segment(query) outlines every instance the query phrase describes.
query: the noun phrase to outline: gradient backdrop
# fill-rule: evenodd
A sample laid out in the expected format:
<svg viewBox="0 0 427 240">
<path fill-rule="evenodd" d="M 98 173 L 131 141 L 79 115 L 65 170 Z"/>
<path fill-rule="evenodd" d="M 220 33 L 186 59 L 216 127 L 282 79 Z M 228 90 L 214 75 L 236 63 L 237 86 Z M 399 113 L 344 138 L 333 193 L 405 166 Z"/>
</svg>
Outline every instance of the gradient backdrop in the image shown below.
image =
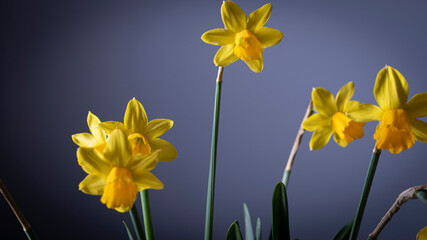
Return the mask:
<svg viewBox="0 0 427 240">
<path fill-rule="evenodd" d="M 89 110 L 104 120 L 122 121 L 127 103 L 133 96 L 142 102 L 150 119 L 161 118 L 174 119 L 175 125 L 164 137 L 178 148 L 178 157 L 174 162 L 158 164 L 154 172 L 165 184 L 165 189 L 150 193 L 156 239 L 203 239 L 213 104 L 217 70 L 212 61 L 218 48 L 204 43 L 199 39 L 205 31 L 223 26 L 220 16 L 221 1 L 151 1 L 10 1 L 2 6 L 1 56 L 2 60 L 1 83 L 2 135 L 0 175 L 33 226 L 40 239 L 128 239 L 121 220 L 131 223 L 129 215 L 110 210 L 100 203 L 100 197 L 86 195 L 78 190 L 78 184 L 86 175 L 78 164 L 75 153 L 77 148 L 70 138 L 73 133 L 87 132 L 86 118 Z M 408 80 L 411 97 L 418 92 L 427 92 L 427 1 L 305 1 L 273 1 L 273 13 L 266 26 L 280 29 L 285 35 L 283 42 L 264 51 L 265 67 L 262 73 L 254 74 L 241 60 L 225 68 L 219 136 L 214 232 L 214 239 L 224 239 L 229 225 L 236 219 L 243 223 L 242 203 L 248 203 L 254 224 L 257 217 L 261 217 L 265 239 L 271 224 L 271 197 L 274 186 L 279 181 L 303 114 L 310 99 L 312 87 L 324 87 L 335 94 L 346 82 L 355 82 L 355 100 L 376 104 L 372 91 L 377 72 L 386 64 L 396 67 Z M 365 126 L 366 137 L 351 144 L 345 150 L 332 141 L 322 150 L 309 152 L 308 145 L 311 133 L 305 135 L 294 166 L 288 191 L 292 237 L 304 239 L 331 239 L 340 228 L 354 217 L 374 144 L 372 137 L 376 124 L 372 121 Z M 384 151 L 381 157 L 361 228 L 360 239 L 366 239 L 400 192 L 414 185 L 427 184 L 427 144 L 418 142 L 410 149 L 396 156 Z M 417 200 L 406 203 L 381 234 L 381 239 L 414 239 L 417 232 L 427 224 L 427 206 Z M 0 239 L 26 239 L 18 222 L 4 200 L 0 199 Z M 238 0 L 238 4 L 248 14 L 267 2 Z"/>
</svg>

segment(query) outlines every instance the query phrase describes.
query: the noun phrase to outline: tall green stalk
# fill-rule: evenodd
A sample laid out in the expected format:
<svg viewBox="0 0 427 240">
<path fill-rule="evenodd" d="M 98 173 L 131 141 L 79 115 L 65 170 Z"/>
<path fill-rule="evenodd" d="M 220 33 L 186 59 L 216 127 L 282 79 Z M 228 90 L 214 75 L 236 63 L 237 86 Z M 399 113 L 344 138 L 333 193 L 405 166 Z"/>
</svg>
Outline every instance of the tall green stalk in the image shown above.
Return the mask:
<svg viewBox="0 0 427 240">
<path fill-rule="evenodd" d="M 222 83 L 223 67 L 218 67 L 218 74 L 216 84 L 215 102 L 214 111 L 213 123 L 211 144 L 210 165 L 209 173 L 208 188 L 206 204 L 205 232 L 204 240 L 212 240 L 213 223 L 214 203 L 215 177 L 216 167 L 217 148 L 218 134 L 219 121 L 220 109 L 221 91 Z"/>
<path fill-rule="evenodd" d="M 137 209 L 135 204 L 134 204 L 130 211 L 129 211 L 134 228 L 136 233 L 137 237 L 138 240 L 145 240 L 143 229 L 141 223 Z"/>
<path fill-rule="evenodd" d="M 369 168 L 367 174 L 364 185 L 357 212 L 354 220 L 354 224 L 351 231 L 350 240 L 356 240 L 359 232 L 361 223 L 366 205 L 369 194 L 372 184 L 379 159 L 381 152 L 381 150 L 374 147 Z"/>
<path fill-rule="evenodd" d="M 301 123 L 300 128 L 298 132 L 291 151 L 289 156 L 285 170 L 283 174 L 282 181 L 286 188 L 288 185 L 289 179 L 292 169 L 293 163 L 300 145 L 304 133 L 304 129 L 302 126 L 303 122 L 313 113 L 313 105 L 312 101 L 311 101 L 308 107 Z"/>
<path fill-rule="evenodd" d="M 154 240 L 154 234 L 152 222 L 149 197 L 148 189 L 147 189 L 140 192 L 141 196 L 142 205 L 143 211 L 143 216 L 145 229 L 146 237 L 147 240 Z"/>
</svg>

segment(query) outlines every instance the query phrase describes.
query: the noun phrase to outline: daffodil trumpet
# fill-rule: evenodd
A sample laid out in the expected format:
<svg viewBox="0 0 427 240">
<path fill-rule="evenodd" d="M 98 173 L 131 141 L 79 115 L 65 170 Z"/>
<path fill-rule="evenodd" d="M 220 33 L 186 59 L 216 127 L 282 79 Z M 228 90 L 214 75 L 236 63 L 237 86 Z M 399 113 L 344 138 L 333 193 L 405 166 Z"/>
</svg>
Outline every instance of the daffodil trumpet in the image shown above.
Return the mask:
<svg viewBox="0 0 427 240">
<path fill-rule="evenodd" d="M 217 147 L 218 137 L 219 121 L 220 111 L 221 91 L 222 85 L 223 67 L 218 67 L 218 74 L 216 82 L 215 100 L 214 111 L 213 123 L 211 144 L 210 165 L 209 170 L 208 185 L 206 205 L 205 227 L 205 231 L 204 240 L 211 240 L 212 238 L 213 225 L 214 203 L 215 179 L 216 167 Z"/>
<path fill-rule="evenodd" d="M 381 154 L 381 150 L 379 149 L 375 146 L 373 150 L 373 151 L 370 163 L 367 173 L 364 185 L 356 214 L 350 236 L 350 240 L 356 240 L 358 235 L 364 212 L 370 191 L 373 181 L 378 163 Z"/>
<path fill-rule="evenodd" d="M 292 148 L 290 154 L 288 158 L 287 164 L 283 174 L 282 181 L 286 188 L 287 187 L 292 169 L 293 163 L 295 159 L 298 150 L 300 146 L 303 135 L 305 131 L 303 127 L 303 124 L 306 119 L 313 113 L 313 105 L 312 101 L 310 101 L 305 114 L 302 121 L 298 132 Z"/>
</svg>

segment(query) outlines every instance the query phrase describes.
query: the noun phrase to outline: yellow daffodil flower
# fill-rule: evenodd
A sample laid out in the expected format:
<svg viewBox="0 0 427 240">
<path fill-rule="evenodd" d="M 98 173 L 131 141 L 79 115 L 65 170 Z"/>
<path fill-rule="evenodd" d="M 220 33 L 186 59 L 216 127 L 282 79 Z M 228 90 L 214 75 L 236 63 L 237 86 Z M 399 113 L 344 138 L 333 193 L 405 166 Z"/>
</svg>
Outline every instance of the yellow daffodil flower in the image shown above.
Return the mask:
<svg viewBox="0 0 427 240">
<path fill-rule="evenodd" d="M 417 240 L 427 240 L 427 226 L 425 227 L 419 231 L 416 237 Z"/>
<path fill-rule="evenodd" d="M 224 1 L 221 8 L 221 14 L 225 29 L 218 28 L 205 32 L 202 36 L 202 40 L 209 44 L 222 46 L 215 55 L 214 59 L 214 63 L 218 66 L 224 67 L 231 64 L 239 59 L 243 60 L 253 72 L 261 72 L 264 65 L 262 54 L 265 48 L 273 46 L 277 44 L 282 40 L 283 36 L 282 32 L 278 30 L 263 26 L 268 20 L 271 14 L 272 6 L 270 3 L 263 6 L 250 14 L 248 18 L 241 8 L 232 1 Z"/>
<path fill-rule="evenodd" d="M 328 143 L 331 136 L 333 133 L 335 142 L 340 146 L 345 147 L 354 140 L 364 137 L 363 127 L 365 123 L 358 122 L 351 120 L 347 117 L 347 112 L 360 105 L 360 102 L 350 100 L 354 92 L 354 86 L 353 82 L 349 82 L 341 88 L 337 94 L 335 100 L 333 95 L 328 90 L 321 88 L 314 88 L 312 92 L 312 99 L 314 107 L 318 112 L 303 122 L 303 129 L 310 131 L 314 131 L 309 145 L 311 150 L 317 150 L 323 148 Z"/>
<path fill-rule="evenodd" d="M 124 122 L 109 121 L 100 123 L 99 126 L 106 131 L 110 132 L 117 128 L 122 129 L 127 135 L 132 147 L 132 151 L 134 155 L 138 153 L 148 155 L 157 150 L 161 150 L 159 157 L 159 161 L 171 161 L 175 159 L 177 155 L 177 152 L 174 146 L 168 141 L 158 138 L 170 129 L 173 125 L 173 121 L 168 119 L 155 119 L 148 122 L 146 113 L 141 103 L 134 98 L 128 103 L 124 118 Z"/>
<path fill-rule="evenodd" d="M 100 122 L 99 118 L 95 115 L 93 114 L 89 111 L 87 118 L 87 122 L 91 133 L 80 133 L 72 135 L 72 139 L 79 147 L 94 148 L 98 150 L 98 151 L 102 153 L 106 143 L 106 134 L 104 130 L 100 129 L 98 125 Z"/>
<path fill-rule="evenodd" d="M 133 155 L 131 147 L 126 135 L 122 130 L 116 129 L 111 134 L 107 142 L 102 154 L 93 148 L 80 147 L 77 152 L 78 163 L 88 175 L 79 185 L 79 189 L 87 194 L 94 195 L 102 195 L 101 202 L 109 208 L 122 212 L 128 211 L 133 205 L 138 192 L 147 189 L 162 189 L 164 184 L 150 172 L 156 165 L 160 151 L 155 151 L 149 155 L 139 154 Z"/>
<path fill-rule="evenodd" d="M 374 137 L 377 149 L 387 149 L 392 153 L 397 154 L 409 148 L 415 144 L 415 140 L 422 142 L 427 142 L 427 123 L 416 118 L 427 116 L 427 93 L 422 93 L 414 95 L 407 103 L 408 95 L 408 85 L 404 77 L 395 69 L 389 66 L 387 66 L 379 71 L 375 84 L 374 90 L 374 94 L 379 107 L 371 104 L 362 104 L 357 108 L 349 112 L 349 117 L 355 120 L 363 122 L 370 121 L 380 121 L 375 132 Z"/>
</svg>

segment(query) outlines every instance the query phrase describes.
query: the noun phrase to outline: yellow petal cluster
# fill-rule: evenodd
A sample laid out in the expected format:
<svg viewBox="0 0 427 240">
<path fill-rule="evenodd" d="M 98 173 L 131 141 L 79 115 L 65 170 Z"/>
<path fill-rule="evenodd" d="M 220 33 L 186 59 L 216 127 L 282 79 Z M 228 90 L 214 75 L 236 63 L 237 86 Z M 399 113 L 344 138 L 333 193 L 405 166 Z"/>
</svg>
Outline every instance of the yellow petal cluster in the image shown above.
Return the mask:
<svg viewBox="0 0 427 240">
<path fill-rule="evenodd" d="M 158 160 L 160 150 L 154 152 L 149 155 L 137 154 L 133 155 L 131 146 L 125 133 L 120 129 L 116 129 L 111 134 L 102 153 L 93 148 L 81 147 L 77 150 L 77 155 L 78 163 L 88 175 L 79 185 L 80 190 L 87 194 L 96 195 L 102 195 L 101 200 L 107 207 L 122 212 L 129 211 L 133 205 L 138 192 L 147 189 L 162 189 L 164 184 L 150 172 L 155 166 Z"/>
<path fill-rule="evenodd" d="M 99 123 L 98 126 L 108 133 L 112 132 L 116 128 L 122 129 L 126 134 L 131 144 L 134 155 L 138 153 L 143 154 L 149 154 L 154 151 L 161 150 L 159 157 L 159 161 L 173 161 L 177 156 L 177 152 L 174 146 L 168 141 L 158 138 L 172 128 L 173 124 L 173 121 L 168 119 L 155 119 L 148 122 L 148 119 L 145 110 L 140 102 L 134 98 L 128 103 L 125 113 L 123 122 L 111 121 Z"/>
<path fill-rule="evenodd" d="M 379 106 L 368 104 L 362 104 L 348 113 L 349 117 L 354 120 L 362 122 L 373 121 L 379 121 L 374 137 L 377 149 L 387 149 L 392 153 L 397 154 L 411 147 L 415 144 L 415 140 L 422 142 L 427 142 L 427 123 L 416 118 L 427 116 L 427 93 L 422 93 L 414 95 L 407 103 L 408 95 L 408 84 L 406 80 L 400 72 L 390 66 L 387 66 L 380 70 L 377 76 L 374 89 L 374 95 Z"/>
<path fill-rule="evenodd" d="M 99 128 L 98 123 L 99 125 L 100 121 L 98 117 L 90 112 L 89 111 L 87 118 L 87 122 L 91 133 L 80 133 L 72 135 L 72 139 L 78 146 L 83 147 L 94 148 L 98 150 L 98 151 L 102 153 L 106 143 L 106 132 Z"/>
<path fill-rule="evenodd" d="M 231 1 L 224 1 L 221 8 L 221 14 L 225 29 L 218 28 L 205 32 L 202 36 L 202 40 L 209 44 L 221 46 L 214 58 L 214 63 L 218 66 L 224 67 L 229 65 L 240 59 L 245 62 L 252 71 L 257 72 L 261 72 L 263 68 L 264 64 L 262 53 L 264 49 L 278 44 L 283 39 L 283 33 L 278 30 L 270 28 L 264 26 L 271 14 L 272 4 L 267 4 L 253 12 L 247 17 L 243 10 L 236 4 Z"/>
<path fill-rule="evenodd" d="M 349 82 L 340 89 L 335 98 L 328 90 L 321 88 L 314 88 L 312 92 L 312 99 L 314 107 L 318 112 L 318 113 L 311 115 L 308 119 L 303 122 L 303 129 L 310 131 L 314 131 L 309 145 L 311 150 L 317 150 L 323 148 L 329 141 L 333 133 L 335 142 L 340 146 L 345 147 L 354 140 L 364 137 L 363 127 L 365 123 L 353 121 L 347 117 L 347 112 L 359 106 L 359 102 L 350 100 L 354 92 L 354 86 L 353 82 Z"/>
</svg>

